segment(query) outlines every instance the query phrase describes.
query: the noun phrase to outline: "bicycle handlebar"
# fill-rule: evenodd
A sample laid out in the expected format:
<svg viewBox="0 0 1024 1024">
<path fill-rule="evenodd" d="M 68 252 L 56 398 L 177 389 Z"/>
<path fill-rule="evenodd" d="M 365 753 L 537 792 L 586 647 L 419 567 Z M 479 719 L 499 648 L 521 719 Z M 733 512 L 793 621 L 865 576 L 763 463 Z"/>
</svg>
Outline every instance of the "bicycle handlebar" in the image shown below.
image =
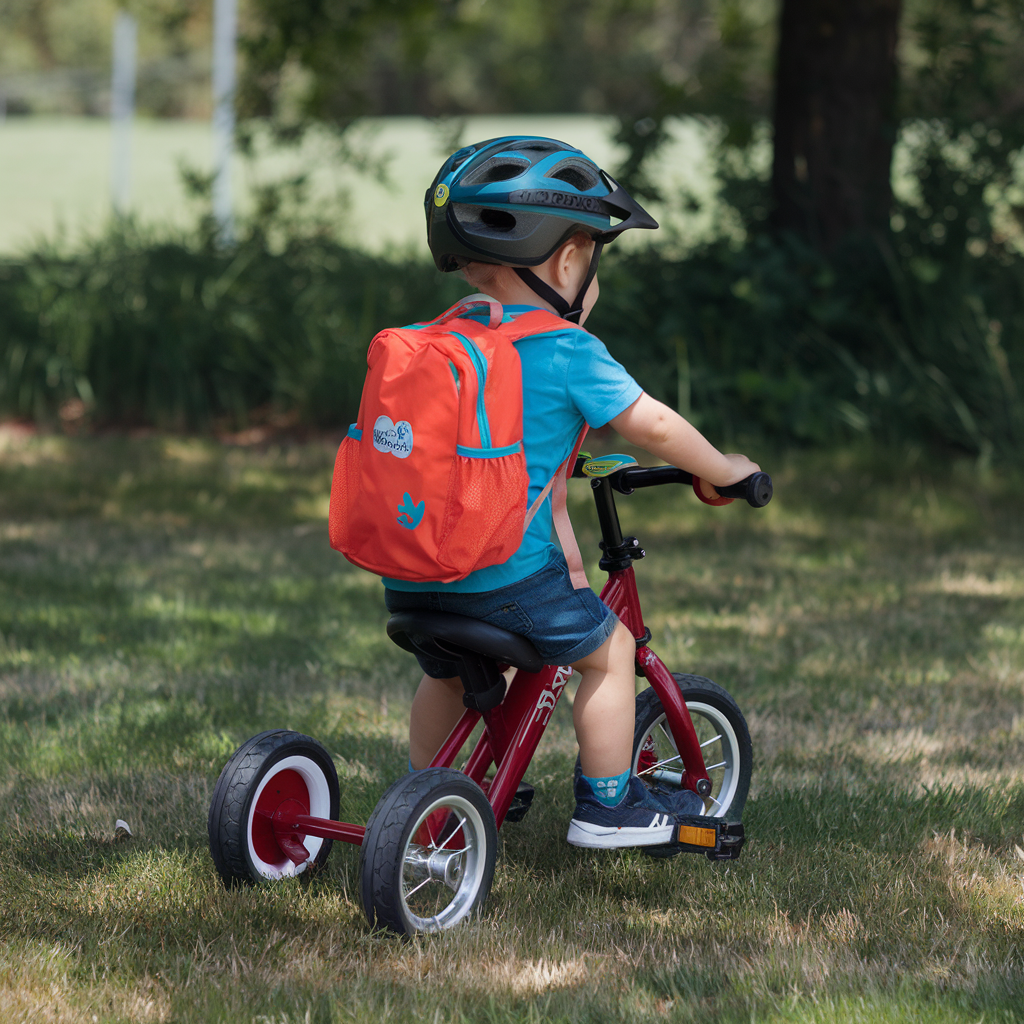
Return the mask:
<svg viewBox="0 0 1024 1024">
<path fill-rule="evenodd" d="M 633 467 L 615 472 L 608 477 L 612 487 L 621 494 L 628 495 L 636 489 L 670 483 L 692 484 L 693 475 L 686 471 L 671 466 L 649 467 Z M 772 478 L 764 472 L 757 472 L 745 479 L 729 486 L 714 488 L 721 496 L 746 500 L 751 507 L 763 507 L 769 503 L 773 494 Z"/>
</svg>

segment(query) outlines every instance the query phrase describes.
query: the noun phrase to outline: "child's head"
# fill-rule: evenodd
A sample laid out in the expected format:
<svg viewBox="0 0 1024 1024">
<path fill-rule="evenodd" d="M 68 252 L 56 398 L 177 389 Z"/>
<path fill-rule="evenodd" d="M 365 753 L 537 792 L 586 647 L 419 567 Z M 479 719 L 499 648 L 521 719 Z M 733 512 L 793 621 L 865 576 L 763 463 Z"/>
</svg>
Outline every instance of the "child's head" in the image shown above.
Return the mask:
<svg viewBox="0 0 1024 1024">
<path fill-rule="evenodd" d="M 462 269 L 470 283 L 484 291 L 511 273 L 547 301 L 564 317 L 578 322 L 595 275 L 602 246 L 630 227 L 657 228 L 657 224 L 622 188 L 582 152 L 555 139 L 515 136 L 495 139 L 461 149 L 445 162 L 425 196 L 428 241 L 438 269 L 448 272 Z M 580 277 L 575 301 L 570 303 L 550 283 L 552 269 L 567 278 Z M 544 266 L 540 276 L 530 269 Z"/>
<path fill-rule="evenodd" d="M 578 294 L 586 281 L 589 285 L 581 302 L 583 312 L 576 322 L 582 324 L 597 299 L 598 288 L 596 275 L 589 272 L 596 244 L 587 233 L 580 231 L 570 237 L 543 263 L 532 268 L 532 273 L 538 277 L 541 283 L 553 288 L 563 298 Z M 478 291 L 487 293 L 503 301 L 521 301 L 515 294 L 522 295 L 524 283 L 532 290 L 530 284 L 522 279 L 519 268 L 499 264 L 472 261 L 459 268 L 460 275 Z"/>
</svg>

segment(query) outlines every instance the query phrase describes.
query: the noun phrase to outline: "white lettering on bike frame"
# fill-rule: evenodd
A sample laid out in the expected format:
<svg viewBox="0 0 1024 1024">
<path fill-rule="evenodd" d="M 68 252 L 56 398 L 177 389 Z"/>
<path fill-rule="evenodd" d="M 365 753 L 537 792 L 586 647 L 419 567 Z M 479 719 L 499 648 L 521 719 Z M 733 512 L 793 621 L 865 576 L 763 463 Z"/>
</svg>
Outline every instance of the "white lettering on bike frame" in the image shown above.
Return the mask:
<svg viewBox="0 0 1024 1024">
<path fill-rule="evenodd" d="M 539 722 L 546 727 L 552 712 L 565 686 L 573 671 L 572 666 L 558 666 L 550 683 L 539 695 L 531 722 Z M 525 730 L 521 736 L 519 741 L 520 745 L 527 735 Z"/>
</svg>

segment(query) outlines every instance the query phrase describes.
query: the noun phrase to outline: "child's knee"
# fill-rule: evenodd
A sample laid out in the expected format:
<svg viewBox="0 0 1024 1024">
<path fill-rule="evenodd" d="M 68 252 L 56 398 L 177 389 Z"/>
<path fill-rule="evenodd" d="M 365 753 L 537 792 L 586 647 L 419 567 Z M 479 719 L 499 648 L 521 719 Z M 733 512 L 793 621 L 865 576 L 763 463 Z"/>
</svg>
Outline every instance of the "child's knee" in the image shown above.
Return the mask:
<svg viewBox="0 0 1024 1024">
<path fill-rule="evenodd" d="M 576 670 L 582 672 L 592 668 L 606 672 L 629 673 L 634 660 L 636 647 L 634 638 L 622 622 L 618 621 L 612 633 L 599 648 L 574 664 Z"/>
</svg>

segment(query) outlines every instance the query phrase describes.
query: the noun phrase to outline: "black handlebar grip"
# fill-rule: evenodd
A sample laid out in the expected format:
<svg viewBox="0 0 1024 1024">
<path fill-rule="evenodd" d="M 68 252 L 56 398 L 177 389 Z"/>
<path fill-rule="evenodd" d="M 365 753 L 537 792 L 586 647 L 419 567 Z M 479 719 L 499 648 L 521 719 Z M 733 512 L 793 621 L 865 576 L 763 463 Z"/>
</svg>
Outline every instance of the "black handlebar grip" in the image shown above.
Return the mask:
<svg viewBox="0 0 1024 1024">
<path fill-rule="evenodd" d="M 773 495 L 773 484 L 770 476 L 763 472 L 757 472 L 744 480 L 732 485 L 714 488 L 721 496 L 746 500 L 750 506 L 757 508 L 766 506 L 770 501 Z"/>
</svg>

